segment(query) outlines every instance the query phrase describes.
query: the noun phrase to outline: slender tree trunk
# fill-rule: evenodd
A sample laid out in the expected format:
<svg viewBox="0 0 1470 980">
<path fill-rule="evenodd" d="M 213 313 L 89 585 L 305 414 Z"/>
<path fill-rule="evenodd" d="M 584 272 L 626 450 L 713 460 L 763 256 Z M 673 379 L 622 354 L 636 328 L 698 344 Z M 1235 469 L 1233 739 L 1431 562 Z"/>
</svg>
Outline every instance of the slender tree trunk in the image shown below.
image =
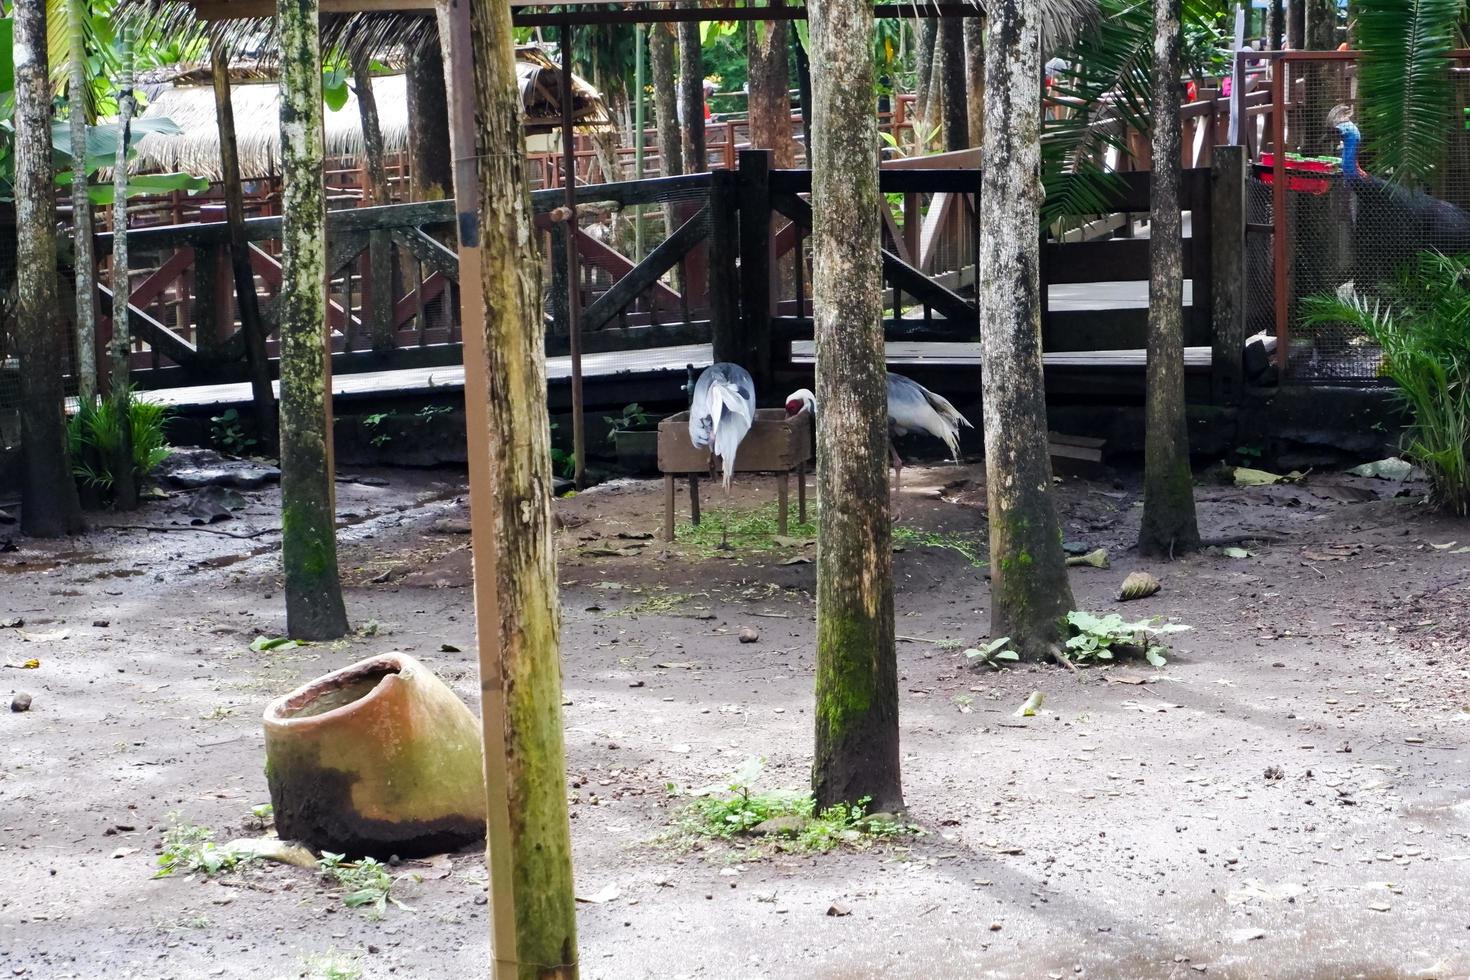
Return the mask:
<svg viewBox="0 0 1470 980">
<path fill-rule="evenodd" d="M 1038 22 L 1040 0 L 997 0 L 987 9 L 985 166 L 982 173 L 978 271 L 992 592 L 991 633 L 1010 637 L 1015 648 L 1027 658 L 1055 655 L 1062 636 L 1061 622 L 1073 605 L 1053 500 L 1041 348 L 1039 257 L 1041 63 Z"/>
<path fill-rule="evenodd" d="M 280 314 L 282 545 L 288 633 L 294 639 L 327 640 L 345 635 L 348 626 L 340 584 L 336 551 L 330 379 L 330 335 L 326 314 L 324 237 L 325 233 L 324 150 L 318 0 L 278 0 L 281 58 L 280 128 L 283 182 Z"/>
<path fill-rule="evenodd" d="M 452 176 L 445 69 L 441 41 L 435 38 L 412 53 L 408 61 L 406 80 L 407 103 L 409 123 L 409 160 L 410 194 L 414 201 L 440 200 L 451 194 Z"/>
<path fill-rule="evenodd" d="M 705 140 L 703 80 L 704 73 L 699 24 L 691 21 L 678 24 L 680 62 L 679 93 L 680 110 L 683 118 L 683 160 L 686 173 L 698 173 L 708 170 Z M 686 0 L 682 5 L 688 7 L 695 6 L 690 0 Z"/>
<path fill-rule="evenodd" d="M 211 66 L 221 158 L 221 181 L 225 202 L 232 274 L 235 287 L 240 323 L 251 380 L 252 404 L 257 436 L 267 454 L 273 453 L 278 441 L 277 413 L 266 341 L 266 331 L 261 317 L 250 256 L 250 246 L 245 236 L 243 192 L 233 112 L 228 64 L 223 45 L 214 41 L 211 51 Z"/>
<path fill-rule="evenodd" d="M 967 127 L 970 147 L 983 146 L 985 111 L 984 101 L 985 93 L 985 17 L 967 17 L 964 22 L 964 41 L 966 72 L 966 87 L 968 91 L 968 123 Z"/>
<path fill-rule="evenodd" d="M 86 120 L 87 56 L 83 23 L 89 12 L 86 0 L 68 0 L 69 75 L 68 94 L 71 156 L 72 160 L 72 191 L 76 309 L 76 341 L 78 398 L 82 405 L 88 408 L 95 404 L 98 388 L 96 353 L 96 306 L 97 284 L 96 261 L 93 247 L 94 221 L 87 183 Z"/>
<path fill-rule="evenodd" d="M 815 0 L 809 4 L 813 56 L 814 142 L 811 152 L 813 183 L 813 284 L 817 354 L 817 475 L 819 506 L 817 633 L 816 727 L 813 790 L 818 808 L 870 798 L 870 809 L 891 811 L 902 807 L 890 522 L 887 498 L 887 395 L 882 299 L 876 118 L 873 110 L 872 7 L 863 0 Z"/>
<path fill-rule="evenodd" d="M 1286 28 L 1287 44 L 1292 50 L 1302 50 L 1305 43 L 1305 15 L 1306 7 L 1305 0 L 1287 0 Z"/>
<path fill-rule="evenodd" d="M 654 110 L 662 174 L 666 176 L 682 174 L 683 170 L 680 128 L 678 119 L 674 29 L 672 25 L 656 24 L 650 26 L 649 35 L 650 70 L 653 84 Z"/>
<path fill-rule="evenodd" d="M 127 152 L 130 139 L 130 126 L 136 103 L 134 88 L 133 39 L 131 27 L 124 27 L 121 38 L 122 56 L 121 76 L 118 91 L 120 137 L 114 164 L 114 189 L 112 279 L 112 334 L 110 350 L 109 394 L 122 421 L 119 444 L 111 468 L 113 476 L 113 506 L 121 511 L 137 507 L 139 482 L 146 474 L 137 472 L 134 467 L 131 416 L 130 368 L 129 361 L 131 344 L 129 309 L 130 288 L 127 207 L 128 169 Z"/>
<path fill-rule="evenodd" d="M 796 147 L 791 130 L 791 110 L 789 93 L 788 24 L 784 21 L 771 22 L 748 22 L 746 26 L 746 43 L 748 67 L 748 114 L 751 148 L 772 149 L 776 168 L 791 168 L 795 166 Z"/>
<path fill-rule="evenodd" d="M 1170 557 L 1197 549 L 1199 542 L 1190 465 L 1184 387 L 1182 237 L 1180 202 L 1181 158 L 1180 98 L 1181 50 L 1180 0 L 1154 0 L 1155 46 L 1150 234 L 1150 293 L 1147 369 L 1147 418 L 1143 509 L 1138 550 L 1147 557 Z"/>
<path fill-rule="evenodd" d="M 944 149 L 951 152 L 968 148 L 970 144 L 968 130 L 969 99 L 966 92 L 967 70 L 963 23 L 959 18 L 949 17 L 941 20 L 939 31 L 940 46 L 943 50 L 943 119 Z"/>
<path fill-rule="evenodd" d="M 482 635 L 498 629 L 500 653 L 497 677 L 482 653 L 492 896 L 510 906 L 514 930 L 496 931 L 493 955 L 498 962 L 516 965 L 496 975 L 541 980 L 578 977 L 578 955 L 561 712 L 558 593 L 552 520 L 547 389 L 538 277 L 540 266 L 522 155 L 522 105 L 515 71 L 509 4 L 471 5 L 480 220 L 485 238 L 479 250 L 485 336 L 474 356 L 482 356 L 486 391 L 467 392 L 467 403 L 482 406 L 489 431 L 488 492 L 477 497 L 493 509 L 475 514 L 476 523 L 491 522 L 498 528 L 494 540 L 495 603 L 477 609 Z"/>
<path fill-rule="evenodd" d="M 17 306 L 15 342 L 20 361 L 20 408 L 23 455 L 21 531 L 34 537 L 57 537 L 82 531 L 83 523 L 68 455 L 63 411 L 62 364 L 56 271 L 56 217 L 51 148 L 51 96 L 48 75 L 45 0 L 17 0 L 12 8 L 13 26 Z"/>
<path fill-rule="evenodd" d="M 915 63 L 917 71 L 915 100 L 912 121 L 915 127 L 922 126 L 929 116 L 930 112 L 929 106 L 937 91 L 933 84 L 939 19 L 930 17 L 920 21 L 917 37 L 917 48 L 915 56 Z"/>
<path fill-rule="evenodd" d="M 1286 35 L 1286 15 L 1285 6 L 1286 0 L 1270 0 L 1267 29 L 1268 33 L 1268 49 L 1279 49 Z"/>
<path fill-rule="evenodd" d="M 808 153 L 812 143 L 812 114 L 813 100 L 810 64 L 806 51 L 800 41 L 799 35 L 791 30 L 790 34 L 796 65 L 801 111 L 804 153 Z M 896 102 L 897 91 L 894 96 Z"/>
<path fill-rule="evenodd" d="M 391 195 L 386 165 L 384 143 L 373 86 L 370 59 L 366 53 L 360 52 L 353 59 L 354 81 L 364 141 L 364 157 L 367 180 L 373 205 L 391 205 Z M 369 234 L 369 264 L 372 283 L 372 307 L 368 312 L 369 330 L 373 352 L 386 355 L 395 348 L 393 324 L 393 248 L 388 231 L 378 230 Z"/>
</svg>

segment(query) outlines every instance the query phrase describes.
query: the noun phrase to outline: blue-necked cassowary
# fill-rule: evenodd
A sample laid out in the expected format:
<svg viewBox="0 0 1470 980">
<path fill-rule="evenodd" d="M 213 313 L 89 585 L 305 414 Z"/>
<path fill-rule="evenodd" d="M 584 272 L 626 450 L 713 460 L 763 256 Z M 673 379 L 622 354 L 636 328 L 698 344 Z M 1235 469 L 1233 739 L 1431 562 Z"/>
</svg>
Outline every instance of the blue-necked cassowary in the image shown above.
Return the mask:
<svg viewBox="0 0 1470 980">
<path fill-rule="evenodd" d="M 709 449 L 711 456 L 711 474 L 715 456 L 719 456 L 723 469 L 723 481 L 727 503 L 739 446 L 751 429 L 756 418 L 756 399 L 754 382 L 748 371 L 738 365 L 728 362 L 716 362 L 702 372 L 694 386 L 690 407 L 689 434 L 694 447 Z M 728 547 L 728 519 L 722 534 L 722 547 Z"/>
<path fill-rule="evenodd" d="M 901 436 L 913 432 L 925 432 L 943 441 L 949 450 L 952 459 L 958 462 L 960 428 L 973 426 L 948 400 L 904 376 L 889 371 L 887 378 L 888 419 L 891 436 Z M 814 393 L 808 389 L 799 389 L 787 397 L 786 408 L 789 416 L 806 409 L 815 413 L 817 405 Z M 904 463 L 890 440 L 890 458 L 895 471 L 895 491 L 898 485 Z"/>
<path fill-rule="evenodd" d="M 1371 176 L 1362 169 L 1359 159 L 1362 138 L 1358 125 L 1342 117 L 1344 110 L 1339 107 L 1328 118 L 1342 143 L 1342 168 L 1344 184 L 1352 194 L 1354 234 L 1358 274 L 1374 281 L 1383 279 L 1396 265 L 1421 251 L 1433 249 L 1450 254 L 1470 252 L 1470 215 L 1454 205 L 1419 191 Z"/>
</svg>

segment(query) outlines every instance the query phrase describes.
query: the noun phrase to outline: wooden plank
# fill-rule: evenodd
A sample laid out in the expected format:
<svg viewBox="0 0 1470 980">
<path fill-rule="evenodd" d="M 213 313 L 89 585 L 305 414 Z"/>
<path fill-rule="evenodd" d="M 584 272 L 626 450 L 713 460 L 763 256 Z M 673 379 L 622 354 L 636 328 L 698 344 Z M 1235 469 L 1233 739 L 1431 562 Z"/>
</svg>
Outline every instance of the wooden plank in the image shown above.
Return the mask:
<svg viewBox="0 0 1470 980">
<path fill-rule="evenodd" d="M 130 303 L 128 309 L 129 323 L 133 336 L 148 343 L 153 350 L 182 366 L 188 366 L 198 362 L 197 349 L 182 336 Z M 97 286 L 99 295 L 110 311 L 113 297 L 110 287 L 101 284 Z"/>
<path fill-rule="evenodd" d="M 1048 242 L 1044 245 L 1043 264 L 1048 285 L 1121 281 L 1149 280 L 1149 239 L 1135 238 L 1069 243 Z M 1192 238 L 1184 238 L 1183 272 L 1184 278 L 1196 278 Z"/>
<path fill-rule="evenodd" d="M 735 472 L 787 472 L 812 459 L 812 427 L 809 413 L 789 418 L 783 408 L 757 410 L 757 418 L 736 452 Z M 660 470 L 667 474 L 706 473 L 710 471 L 711 451 L 695 447 L 688 436 L 689 412 L 685 410 L 659 423 L 658 456 Z"/>
<path fill-rule="evenodd" d="M 707 191 L 711 184 L 711 176 L 708 172 L 596 184 L 579 184 L 574 191 L 577 204 L 608 202 L 615 202 L 625 205 L 654 203 L 693 196 L 700 191 Z M 565 195 L 562 187 L 531 192 L 533 211 L 538 214 L 548 213 L 565 205 Z"/>
<path fill-rule="evenodd" d="M 153 301 L 187 269 L 196 261 L 195 250 L 186 246 L 174 252 L 161 266 L 132 288 L 128 301 L 134 305 L 145 306 Z"/>
<path fill-rule="evenodd" d="M 619 279 L 631 273 L 635 267 L 634 263 L 622 254 L 578 229 L 576 233 L 579 256 L 607 271 L 615 279 Z M 666 309 L 678 309 L 682 303 L 682 297 L 663 283 L 658 281 L 651 288 L 655 307 Z"/>
<path fill-rule="evenodd" d="M 708 235 L 710 221 L 709 206 L 704 206 L 652 251 L 627 274 L 617 280 L 612 287 L 586 309 L 581 318 L 582 330 L 587 333 L 600 329 L 626 307 L 652 286 L 687 253 Z"/>
<path fill-rule="evenodd" d="M 584 334 L 581 348 L 584 354 L 619 352 L 632 352 L 692 344 L 707 343 L 711 341 L 712 323 L 707 320 L 631 327 L 611 327 Z M 545 340 L 546 356 L 561 356 L 569 353 L 569 342 L 566 336 L 548 335 Z"/>
<path fill-rule="evenodd" d="M 741 312 L 740 363 L 751 373 L 758 393 L 768 391 L 772 371 L 771 312 L 775 289 L 774 244 L 769 230 L 773 203 L 770 184 L 772 153 L 767 150 L 744 150 L 739 153 L 738 178 Z"/>
<path fill-rule="evenodd" d="M 335 277 L 338 272 L 369 246 L 369 237 L 363 234 L 344 232 L 328 237 L 328 245 L 326 257 L 326 275 L 328 279 Z"/>
<path fill-rule="evenodd" d="M 737 180 L 734 172 L 722 171 L 714 174 L 709 205 L 710 215 L 709 246 L 709 293 L 715 361 L 732 360 L 739 355 L 739 301 Z"/>
<path fill-rule="evenodd" d="M 417 227 L 396 228 L 390 232 L 392 239 L 402 245 L 421 262 L 453 282 L 459 282 L 459 261 L 457 253 L 449 249 Z"/>
</svg>

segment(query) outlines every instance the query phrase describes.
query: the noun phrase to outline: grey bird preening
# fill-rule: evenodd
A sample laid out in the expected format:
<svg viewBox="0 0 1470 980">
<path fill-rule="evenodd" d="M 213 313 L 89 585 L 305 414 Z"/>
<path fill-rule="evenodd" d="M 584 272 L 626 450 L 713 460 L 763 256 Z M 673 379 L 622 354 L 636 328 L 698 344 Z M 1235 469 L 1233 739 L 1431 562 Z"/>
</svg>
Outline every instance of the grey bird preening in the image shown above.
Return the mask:
<svg viewBox="0 0 1470 980">
<path fill-rule="evenodd" d="M 719 456 L 723 469 L 723 483 L 726 494 L 726 525 L 722 533 L 722 548 L 728 548 L 728 514 L 729 494 L 739 447 L 753 425 L 756 413 L 755 387 L 751 375 L 744 368 L 729 362 L 716 362 L 702 372 L 695 384 L 690 408 L 689 431 L 692 445 L 710 450 L 712 473 L 714 457 Z"/>
</svg>

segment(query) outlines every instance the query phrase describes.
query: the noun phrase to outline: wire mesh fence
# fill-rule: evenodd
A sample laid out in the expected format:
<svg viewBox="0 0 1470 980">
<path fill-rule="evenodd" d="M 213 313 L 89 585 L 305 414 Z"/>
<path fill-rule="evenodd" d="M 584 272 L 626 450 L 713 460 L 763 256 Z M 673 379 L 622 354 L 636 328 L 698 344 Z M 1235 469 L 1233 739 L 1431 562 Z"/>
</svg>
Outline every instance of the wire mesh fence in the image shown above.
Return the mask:
<svg viewBox="0 0 1470 980">
<path fill-rule="evenodd" d="M 1273 274 L 1286 277 L 1286 316 L 1290 339 L 1285 378 L 1300 384 L 1369 384 L 1378 382 L 1382 363 L 1381 350 L 1359 331 L 1337 323 L 1308 328 L 1301 318 L 1301 301 L 1307 297 L 1350 290 L 1372 301 L 1387 301 L 1405 267 L 1426 250 L 1454 255 L 1470 253 L 1470 84 L 1470 58 L 1457 58 L 1450 69 L 1451 108 L 1443 121 L 1443 152 L 1440 164 L 1421 181 L 1391 172 L 1392 152 L 1363 111 L 1359 58 L 1347 52 L 1338 57 L 1284 57 L 1277 62 L 1277 86 L 1286 86 L 1284 119 L 1272 121 L 1280 131 L 1285 168 L 1278 166 L 1276 139 L 1258 162 L 1255 177 L 1274 191 L 1277 174 L 1284 168 L 1287 262 Z"/>
</svg>

